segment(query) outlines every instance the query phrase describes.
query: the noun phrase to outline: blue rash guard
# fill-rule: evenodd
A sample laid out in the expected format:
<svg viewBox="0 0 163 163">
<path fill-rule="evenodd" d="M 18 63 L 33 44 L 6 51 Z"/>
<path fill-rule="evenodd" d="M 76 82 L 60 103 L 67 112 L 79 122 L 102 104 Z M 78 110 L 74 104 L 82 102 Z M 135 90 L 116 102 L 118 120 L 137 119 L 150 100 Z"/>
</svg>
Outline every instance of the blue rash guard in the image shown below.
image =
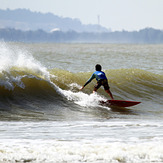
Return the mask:
<svg viewBox="0 0 163 163">
<path fill-rule="evenodd" d="M 89 83 L 90 83 L 95 77 L 97 81 L 104 79 L 108 79 L 107 78 L 104 72 L 102 71 L 95 71 L 90 78 L 84 85 L 84 87 Z"/>
</svg>

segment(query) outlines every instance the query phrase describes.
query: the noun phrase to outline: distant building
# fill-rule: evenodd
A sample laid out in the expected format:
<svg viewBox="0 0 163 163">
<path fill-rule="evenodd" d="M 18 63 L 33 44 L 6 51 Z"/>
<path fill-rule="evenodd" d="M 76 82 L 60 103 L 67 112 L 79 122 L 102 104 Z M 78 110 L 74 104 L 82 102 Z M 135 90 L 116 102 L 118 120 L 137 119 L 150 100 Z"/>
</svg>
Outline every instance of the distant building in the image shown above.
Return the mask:
<svg viewBox="0 0 163 163">
<path fill-rule="evenodd" d="M 60 28 L 54 28 L 49 32 L 52 33 L 57 31 L 61 31 Z"/>
</svg>

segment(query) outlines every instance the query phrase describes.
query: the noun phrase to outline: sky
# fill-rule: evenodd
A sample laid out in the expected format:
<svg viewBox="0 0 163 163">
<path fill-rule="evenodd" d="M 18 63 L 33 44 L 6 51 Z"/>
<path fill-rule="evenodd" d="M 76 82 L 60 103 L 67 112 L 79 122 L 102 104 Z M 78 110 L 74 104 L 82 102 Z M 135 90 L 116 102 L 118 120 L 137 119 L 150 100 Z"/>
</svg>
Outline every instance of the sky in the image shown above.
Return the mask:
<svg viewBox="0 0 163 163">
<path fill-rule="evenodd" d="M 62 17 L 76 18 L 80 20 L 84 24 L 99 24 L 113 31 L 119 30 L 117 31 L 126 30 L 131 31 L 138 30 L 150 27 L 163 30 L 163 0 L 0 0 L 0 9 L 14 9 L 23 8 L 38 12 L 47 13 L 49 12 Z"/>
</svg>

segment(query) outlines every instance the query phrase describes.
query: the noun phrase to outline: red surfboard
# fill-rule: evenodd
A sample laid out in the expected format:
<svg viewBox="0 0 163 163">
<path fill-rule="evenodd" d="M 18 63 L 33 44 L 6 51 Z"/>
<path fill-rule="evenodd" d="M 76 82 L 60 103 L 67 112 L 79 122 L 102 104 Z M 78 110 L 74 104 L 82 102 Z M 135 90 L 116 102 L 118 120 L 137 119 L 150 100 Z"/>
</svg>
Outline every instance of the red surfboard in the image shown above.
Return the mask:
<svg viewBox="0 0 163 163">
<path fill-rule="evenodd" d="M 107 106 L 111 106 L 124 107 L 128 107 L 136 105 L 142 102 L 133 101 L 129 101 L 119 100 L 108 100 L 106 101 L 100 101 L 101 104 Z"/>
</svg>

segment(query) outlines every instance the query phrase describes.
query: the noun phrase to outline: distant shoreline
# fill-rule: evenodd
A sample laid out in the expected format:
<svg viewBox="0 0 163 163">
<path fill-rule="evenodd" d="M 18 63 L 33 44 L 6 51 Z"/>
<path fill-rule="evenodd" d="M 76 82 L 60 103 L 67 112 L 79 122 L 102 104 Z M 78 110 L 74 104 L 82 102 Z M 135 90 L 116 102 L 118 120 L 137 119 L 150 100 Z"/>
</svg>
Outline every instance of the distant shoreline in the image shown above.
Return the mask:
<svg viewBox="0 0 163 163">
<path fill-rule="evenodd" d="M 60 31 L 55 31 L 50 33 L 42 30 L 31 31 L 25 31 L 8 28 L 3 28 L 5 29 L 0 29 L 0 40 L 8 42 L 8 41 L 13 42 L 44 42 L 65 43 L 128 43 L 157 44 L 162 44 L 163 42 L 163 31 L 151 28 L 147 28 L 137 31 L 130 32 L 126 31 L 105 32 L 100 33 L 88 32 L 81 32 L 81 33 L 73 31 L 64 32 Z"/>
</svg>

